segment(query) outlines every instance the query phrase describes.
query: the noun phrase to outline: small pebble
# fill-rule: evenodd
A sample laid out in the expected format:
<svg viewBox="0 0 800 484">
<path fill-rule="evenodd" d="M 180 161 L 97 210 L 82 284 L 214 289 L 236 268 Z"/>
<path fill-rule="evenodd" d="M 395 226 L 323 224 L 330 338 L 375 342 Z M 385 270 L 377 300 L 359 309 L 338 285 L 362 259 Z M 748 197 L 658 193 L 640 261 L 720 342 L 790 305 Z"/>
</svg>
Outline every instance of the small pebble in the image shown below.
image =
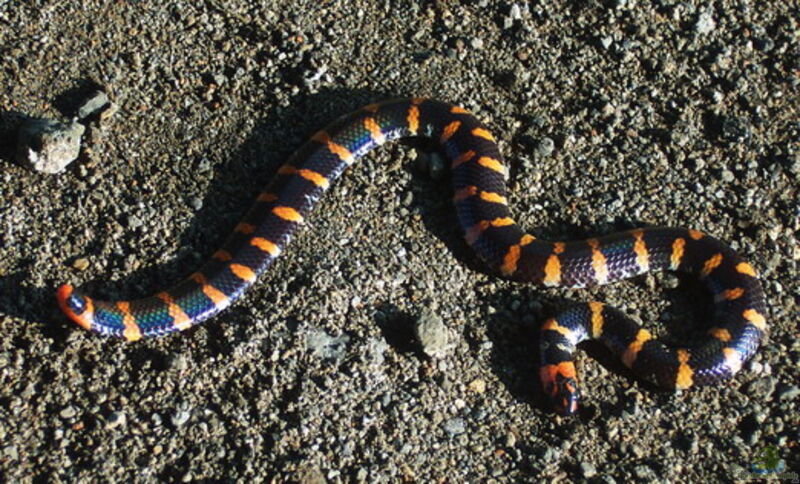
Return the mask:
<svg viewBox="0 0 800 484">
<path fill-rule="evenodd" d="M 13 445 L 9 445 L 3 448 L 3 454 L 7 459 L 12 460 L 17 460 L 19 456 L 18 454 L 17 447 Z"/>
<path fill-rule="evenodd" d="M 729 183 L 735 180 L 735 177 L 733 173 L 729 170 L 723 170 L 721 174 L 721 177 L 724 182 Z"/>
<path fill-rule="evenodd" d="M 344 334 L 340 336 L 336 337 L 331 336 L 323 330 L 315 330 L 310 332 L 306 339 L 306 348 L 315 356 L 327 360 L 337 361 L 343 359 L 346 353 L 350 337 Z"/>
<path fill-rule="evenodd" d="M 481 394 L 485 392 L 486 388 L 486 384 L 485 380 L 481 379 L 475 379 L 468 384 L 468 389 L 476 393 Z"/>
<path fill-rule="evenodd" d="M 83 120 L 99 112 L 109 104 L 109 99 L 105 92 L 100 90 L 96 90 L 88 97 L 78 109 L 77 116 L 78 119 Z"/>
<path fill-rule="evenodd" d="M 591 478 L 593 477 L 598 473 L 594 465 L 590 463 L 586 462 L 582 462 L 580 465 L 581 472 L 584 478 Z"/>
<path fill-rule="evenodd" d="M 699 15 L 698 19 L 695 25 L 695 31 L 699 34 L 707 34 L 711 32 L 716 28 L 716 24 L 711 12 L 707 10 L 703 12 Z"/>
<path fill-rule="evenodd" d="M 555 148 L 555 143 L 552 139 L 548 137 L 543 137 L 537 144 L 536 149 L 536 153 L 541 157 L 546 157 L 552 154 Z"/>
<path fill-rule="evenodd" d="M 33 118 L 24 122 L 19 130 L 16 155 L 17 161 L 23 165 L 41 173 L 55 174 L 64 171 L 67 166 L 79 156 L 82 136 L 85 130 L 84 126 L 78 122 L 62 123 L 53 120 Z"/>
<path fill-rule="evenodd" d="M 778 395 L 779 400 L 784 401 L 794 400 L 800 393 L 800 388 L 794 384 L 790 386 L 784 386 L 780 391 Z"/>
<path fill-rule="evenodd" d="M 180 372 L 185 371 L 189 368 L 189 364 L 187 358 L 182 355 L 173 355 L 169 360 L 169 368 L 176 371 Z"/>
<path fill-rule="evenodd" d="M 462 418 L 458 417 L 454 417 L 443 421 L 442 426 L 443 429 L 450 437 L 462 434 L 466 431 L 466 423 Z"/>
<path fill-rule="evenodd" d="M 124 426 L 126 423 L 126 414 L 121 411 L 114 411 L 109 415 L 107 419 L 106 426 L 109 430 L 120 426 Z"/>
<path fill-rule="evenodd" d="M 442 358 L 448 355 L 450 348 L 448 330 L 441 318 L 430 309 L 424 311 L 416 321 L 415 330 L 416 336 L 423 352 L 432 358 Z"/>
<path fill-rule="evenodd" d="M 77 409 L 73 406 L 67 406 L 59 412 L 59 416 L 64 419 L 70 419 L 76 416 L 77 414 Z"/>
<path fill-rule="evenodd" d="M 89 259 L 85 258 L 82 257 L 77 259 L 73 262 L 72 267 L 77 270 L 82 271 L 86 270 L 90 265 Z"/>
<path fill-rule="evenodd" d="M 746 391 L 748 395 L 759 398 L 761 400 L 767 400 L 771 397 L 775 390 L 776 383 L 774 377 L 763 377 L 765 378 L 760 378 L 749 383 L 746 387 Z"/>
<path fill-rule="evenodd" d="M 190 411 L 186 410 L 179 410 L 172 415 L 170 419 L 171 423 L 176 427 L 180 427 L 187 423 L 191 416 Z"/>
</svg>

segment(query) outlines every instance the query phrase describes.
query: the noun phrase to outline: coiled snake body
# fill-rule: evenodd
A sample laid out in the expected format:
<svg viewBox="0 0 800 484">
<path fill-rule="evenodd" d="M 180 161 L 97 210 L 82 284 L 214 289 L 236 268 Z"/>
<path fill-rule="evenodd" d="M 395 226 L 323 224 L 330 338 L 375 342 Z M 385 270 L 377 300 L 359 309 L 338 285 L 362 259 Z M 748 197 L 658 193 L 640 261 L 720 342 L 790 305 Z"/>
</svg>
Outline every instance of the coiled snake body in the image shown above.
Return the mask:
<svg viewBox="0 0 800 484">
<path fill-rule="evenodd" d="M 201 269 L 170 289 L 144 299 L 111 302 L 93 299 L 64 284 L 56 293 L 61 309 L 72 319 L 86 329 L 131 340 L 184 330 L 214 315 L 240 297 L 284 249 L 309 212 L 334 179 L 359 158 L 381 144 L 402 137 L 422 136 L 435 140 L 450 163 L 455 208 L 467 242 L 488 267 L 504 278 L 552 287 L 580 287 L 603 284 L 656 270 L 671 270 L 691 273 L 702 279 L 714 297 L 714 320 L 706 340 L 691 348 L 670 348 L 654 339 L 649 332 L 617 310 L 597 302 L 579 305 L 542 324 L 540 379 L 558 411 L 567 415 L 577 410 L 578 390 L 573 358 L 577 343 L 587 339 L 599 339 L 639 376 L 667 389 L 709 384 L 734 375 L 754 353 L 766 329 L 764 296 L 754 268 L 721 242 L 698 231 L 673 228 L 644 228 L 581 241 L 549 242 L 527 234 L 512 220 L 506 201 L 505 170 L 495 139 L 477 119 L 462 108 L 433 100 L 403 99 L 365 106 L 316 134 L 284 164 L 224 245 Z"/>
</svg>

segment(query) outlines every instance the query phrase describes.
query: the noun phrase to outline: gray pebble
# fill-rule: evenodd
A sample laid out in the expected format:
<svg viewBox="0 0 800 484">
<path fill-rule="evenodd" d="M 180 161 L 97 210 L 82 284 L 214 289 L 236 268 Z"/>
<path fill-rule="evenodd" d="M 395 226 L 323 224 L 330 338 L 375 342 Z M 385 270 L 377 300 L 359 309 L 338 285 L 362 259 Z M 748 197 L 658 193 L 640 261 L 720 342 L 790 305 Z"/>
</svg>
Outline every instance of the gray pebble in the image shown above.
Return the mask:
<svg viewBox="0 0 800 484">
<path fill-rule="evenodd" d="M 555 143 L 552 139 L 548 137 L 544 137 L 537 143 L 536 150 L 537 154 L 542 157 L 546 157 L 552 154 L 555 148 Z"/>
<path fill-rule="evenodd" d="M 462 418 L 458 417 L 454 417 L 443 421 L 442 426 L 443 429 L 450 437 L 462 434 L 466 431 L 466 423 Z"/>
<path fill-rule="evenodd" d="M 350 336 L 344 335 L 336 337 L 331 336 L 323 330 L 312 330 L 306 339 L 306 347 L 314 355 L 323 359 L 337 361 L 343 359 L 346 354 L 348 344 L 350 340 Z"/>
<path fill-rule="evenodd" d="M 582 462 L 580 465 L 581 472 L 584 478 L 589 478 L 593 477 L 597 474 L 597 470 L 593 464 L 586 462 Z"/>
<path fill-rule="evenodd" d="M 180 372 L 185 371 L 189 368 L 189 364 L 187 358 L 182 355 L 173 355 L 169 361 L 169 365 L 170 369 Z"/>
<path fill-rule="evenodd" d="M 715 29 L 716 25 L 715 21 L 710 10 L 702 12 L 699 16 L 695 26 L 695 31 L 699 34 L 706 34 L 711 32 Z"/>
<path fill-rule="evenodd" d="M 141 227 L 143 223 L 141 219 L 135 215 L 129 215 L 127 218 L 127 224 L 129 228 L 134 229 Z"/>
<path fill-rule="evenodd" d="M 18 162 L 36 171 L 51 174 L 60 173 L 73 161 L 79 156 L 81 139 L 86 127 L 76 122 L 62 123 L 53 120 L 33 118 L 24 122 L 19 130 L 16 155 Z"/>
<path fill-rule="evenodd" d="M 19 456 L 18 455 L 17 447 L 14 445 L 9 445 L 3 448 L 3 454 L 7 459 L 12 460 L 17 460 Z"/>
<path fill-rule="evenodd" d="M 442 358 L 446 356 L 451 348 L 449 341 L 449 337 L 448 330 L 441 318 L 431 310 L 427 308 L 420 316 L 417 320 L 415 326 L 415 331 L 417 339 L 424 353 L 433 358 Z"/>
<path fill-rule="evenodd" d="M 70 419 L 76 416 L 78 412 L 77 413 L 77 409 L 73 406 L 68 406 L 63 409 L 59 412 L 59 416 L 64 419 Z"/>
<path fill-rule="evenodd" d="M 515 447 L 517 442 L 517 438 L 513 432 L 508 432 L 505 437 L 505 446 L 509 448 Z"/>
<path fill-rule="evenodd" d="M 78 109 L 77 114 L 78 119 L 83 120 L 100 112 L 109 105 L 109 99 L 105 92 L 97 90 L 90 95 Z"/>
<path fill-rule="evenodd" d="M 800 388 L 795 385 L 786 386 L 782 387 L 778 395 L 779 400 L 786 401 L 790 400 L 794 400 L 800 393 Z"/>
<path fill-rule="evenodd" d="M 187 423 L 191 416 L 191 411 L 182 409 L 177 411 L 171 416 L 170 420 L 172 424 L 176 427 L 180 427 Z"/>
<path fill-rule="evenodd" d="M 721 177 L 724 182 L 729 183 L 735 180 L 735 177 L 733 173 L 729 170 L 723 170 L 721 174 Z"/>
<path fill-rule="evenodd" d="M 753 381 L 748 384 L 746 388 L 747 394 L 753 397 L 756 397 L 762 400 L 766 400 L 770 398 L 775 391 L 776 383 L 775 378 L 771 377 L 765 377 Z"/>
<path fill-rule="evenodd" d="M 106 428 L 112 429 L 120 426 L 124 426 L 126 423 L 126 414 L 121 411 L 115 411 L 110 414 L 106 420 Z"/>
</svg>

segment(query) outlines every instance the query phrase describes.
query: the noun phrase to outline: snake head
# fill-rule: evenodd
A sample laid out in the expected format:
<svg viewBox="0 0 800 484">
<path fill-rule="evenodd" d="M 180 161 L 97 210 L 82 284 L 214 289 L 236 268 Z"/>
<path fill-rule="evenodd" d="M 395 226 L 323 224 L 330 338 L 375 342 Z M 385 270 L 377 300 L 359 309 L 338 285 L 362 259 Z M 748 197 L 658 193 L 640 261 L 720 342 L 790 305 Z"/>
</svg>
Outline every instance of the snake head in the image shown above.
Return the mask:
<svg viewBox="0 0 800 484">
<path fill-rule="evenodd" d="M 72 320 L 85 329 L 90 330 L 94 316 L 94 305 L 90 298 L 79 293 L 69 284 L 63 284 L 57 291 L 56 296 L 60 307 L 63 312 L 69 316 Z"/>
<path fill-rule="evenodd" d="M 556 412 L 565 416 L 573 415 L 577 412 L 578 406 L 579 392 L 574 363 L 571 361 L 566 361 L 556 364 L 543 365 L 540 369 L 540 378 L 545 392 L 549 397 Z"/>
</svg>

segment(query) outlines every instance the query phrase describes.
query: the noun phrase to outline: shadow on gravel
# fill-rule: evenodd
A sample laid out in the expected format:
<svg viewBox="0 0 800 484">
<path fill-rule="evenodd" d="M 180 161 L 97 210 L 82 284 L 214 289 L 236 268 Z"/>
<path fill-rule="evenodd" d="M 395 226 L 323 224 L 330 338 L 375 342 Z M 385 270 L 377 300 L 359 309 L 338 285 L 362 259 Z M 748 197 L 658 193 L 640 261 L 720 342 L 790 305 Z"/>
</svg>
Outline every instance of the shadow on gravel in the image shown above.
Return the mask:
<svg viewBox="0 0 800 484">
<path fill-rule="evenodd" d="M 19 127 L 28 117 L 21 112 L 0 108 L 0 159 L 9 163 L 14 163 L 17 140 L 17 132 Z"/>
</svg>

